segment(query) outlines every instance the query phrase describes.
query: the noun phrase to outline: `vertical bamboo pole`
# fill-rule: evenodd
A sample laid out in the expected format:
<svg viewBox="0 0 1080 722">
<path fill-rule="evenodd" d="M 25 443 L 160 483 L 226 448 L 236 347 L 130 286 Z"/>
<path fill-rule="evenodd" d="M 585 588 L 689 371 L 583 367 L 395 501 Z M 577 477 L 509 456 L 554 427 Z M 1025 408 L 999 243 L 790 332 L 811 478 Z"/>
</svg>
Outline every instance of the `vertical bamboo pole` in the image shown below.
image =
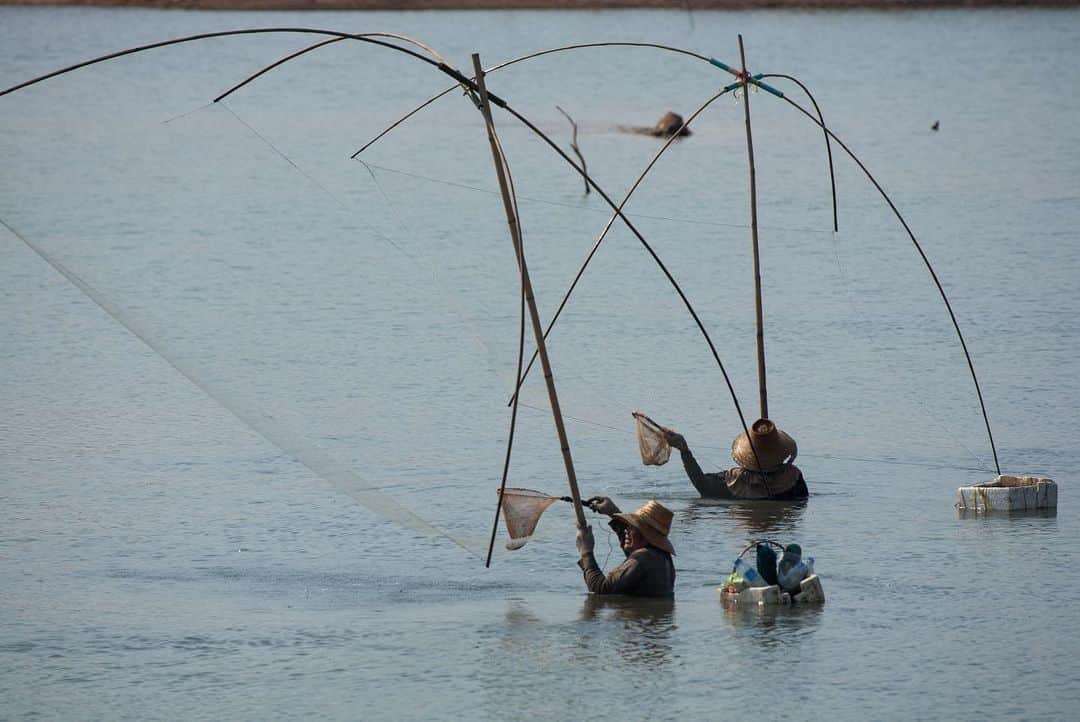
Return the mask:
<svg viewBox="0 0 1080 722">
<path fill-rule="evenodd" d="M 514 205 L 509 192 L 501 151 L 496 136 L 482 68 L 478 54 L 474 53 L 472 58 L 480 102 L 480 108 L 484 118 L 509 230 L 519 264 L 522 288 L 524 292 L 550 402 L 556 430 L 560 443 L 578 526 L 583 529 L 586 525 L 571 454 L 544 339 L 542 326 L 539 317 L 528 271 Z"/>
<path fill-rule="evenodd" d="M 742 34 L 738 38 L 742 72 L 741 76 L 743 93 L 745 124 L 748 156 L 751 224 L 755 297 L 757 357 L 761 418 L 768 418 L 768 412 L 762 302 L 756 199 L 756 177 L 750 116 L 750 85 L 746 65 Z"/>
</svg>

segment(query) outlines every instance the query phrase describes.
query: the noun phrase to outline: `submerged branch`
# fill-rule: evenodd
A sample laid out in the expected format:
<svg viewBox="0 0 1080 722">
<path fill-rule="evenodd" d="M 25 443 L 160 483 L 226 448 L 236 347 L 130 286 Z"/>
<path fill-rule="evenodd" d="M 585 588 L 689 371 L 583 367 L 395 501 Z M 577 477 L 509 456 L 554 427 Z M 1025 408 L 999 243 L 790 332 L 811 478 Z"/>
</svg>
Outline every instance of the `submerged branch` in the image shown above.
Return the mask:
<svg viewBox="0 0 1080 722">
<path fill-rule="evenodd" d="M 586 162 L 581 152 L 577 142 L 578 126 L 572 117 L 563 109 L 556 104 L 556 109 L 565 116 L 572 126 L 572 138 L 570 146 L 577 156 L 581 164 L 582 169 L 587 172 L 587 167 Z M 584 191 L 587 196 L 592 191 L 586 181 L 584 184 Z"/>
</svg>

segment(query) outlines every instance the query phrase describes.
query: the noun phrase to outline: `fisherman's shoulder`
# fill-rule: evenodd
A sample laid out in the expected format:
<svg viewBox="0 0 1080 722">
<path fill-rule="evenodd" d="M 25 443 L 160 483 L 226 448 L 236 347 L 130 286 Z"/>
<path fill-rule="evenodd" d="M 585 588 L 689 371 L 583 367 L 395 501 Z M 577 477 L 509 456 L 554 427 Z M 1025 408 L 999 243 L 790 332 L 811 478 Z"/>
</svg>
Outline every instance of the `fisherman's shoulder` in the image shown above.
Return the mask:
<svg viewBox="0 0 1080 722">
<path fill-rule="evenodd" d="M 660 563 L 665 563 L 671 557 L 665 551 L 649 546 L 644 548 L 636 550 L 630 554 L 626 561 L 628 562 L 632 561 L 647 566 L 651 566 Z"/>
</svg>

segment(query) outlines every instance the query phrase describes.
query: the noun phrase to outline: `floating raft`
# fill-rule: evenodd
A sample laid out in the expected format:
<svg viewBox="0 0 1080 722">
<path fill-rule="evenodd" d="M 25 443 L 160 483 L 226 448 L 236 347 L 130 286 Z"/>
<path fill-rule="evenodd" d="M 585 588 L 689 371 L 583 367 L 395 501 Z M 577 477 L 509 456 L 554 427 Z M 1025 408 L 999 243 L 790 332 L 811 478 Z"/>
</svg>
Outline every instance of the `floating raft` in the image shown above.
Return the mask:
<svg viewBox="0 0 1080 722">
<path fill-rule="evenodd" d="M 1057 509 L 1057 484 L 1049 478 L 1025 476 L 1020 477 L 1000 475 L 990 482 L 957 489 L 957 508 L 961 511 L 985 512 L 998 511 L 1018 511 L 1042 509 Z"/>
<path fill-rule="evenodd" d="M 793 598 L 789 593 L 783 592 L 777 584 L 763 587 L 748 587 L 738 592 L 730 591 L 724 587 L 719 588 L 721 595 L 721 602 L 725 605 L 751 606 L 803 604 L 808 603 L 823 603 L 825 599 L 823 589 L 818 575 L 814 574 L 807 577 L 800 582 L 800 593 Z"/>
</svg>

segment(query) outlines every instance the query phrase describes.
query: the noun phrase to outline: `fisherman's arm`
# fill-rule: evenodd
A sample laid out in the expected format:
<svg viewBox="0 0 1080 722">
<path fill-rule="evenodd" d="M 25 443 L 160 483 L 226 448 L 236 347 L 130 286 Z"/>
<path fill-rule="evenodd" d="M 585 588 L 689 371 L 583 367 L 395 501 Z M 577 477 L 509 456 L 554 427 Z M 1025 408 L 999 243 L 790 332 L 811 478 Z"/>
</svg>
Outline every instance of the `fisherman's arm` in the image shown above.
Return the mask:
<svg viewBox="0 0 1080 722">
<path fill-rule="evenodd" d="M 629 558 L 605 576 L 597 563 L 593 552 L 594 542 L 590 526 L 578 529 L 576 542 L 579 554 L 578 565 L 583 571 L 586 588 L 593 594 L 624 594 L 633 593 L 646 572 L 637 559 Z"/>
<path fill-rule="evenodd" d="M 629 558 L 615 568 L 606 576 L 599 567 L 591 551 L 580 558 L 579 565 L 583 569 L 585 583 L 589 592 L 602 595 L 609 594 L 631 594 L 638 586 L 645 572 L 641 564 L 634 558 Z"/>
<path fill-rule="evenodd" d="M 732 496 L 726 484 L 726 472 L 708 473 L 703 472 L 700 466 L 689 449 L 684 437 L 676 432 L 667 429 L 666 437 L 670 445 L 679 450 L 683 465 L 689 479 L 702 497 L 713 498 L 726 498 Z"/>
</svg>

